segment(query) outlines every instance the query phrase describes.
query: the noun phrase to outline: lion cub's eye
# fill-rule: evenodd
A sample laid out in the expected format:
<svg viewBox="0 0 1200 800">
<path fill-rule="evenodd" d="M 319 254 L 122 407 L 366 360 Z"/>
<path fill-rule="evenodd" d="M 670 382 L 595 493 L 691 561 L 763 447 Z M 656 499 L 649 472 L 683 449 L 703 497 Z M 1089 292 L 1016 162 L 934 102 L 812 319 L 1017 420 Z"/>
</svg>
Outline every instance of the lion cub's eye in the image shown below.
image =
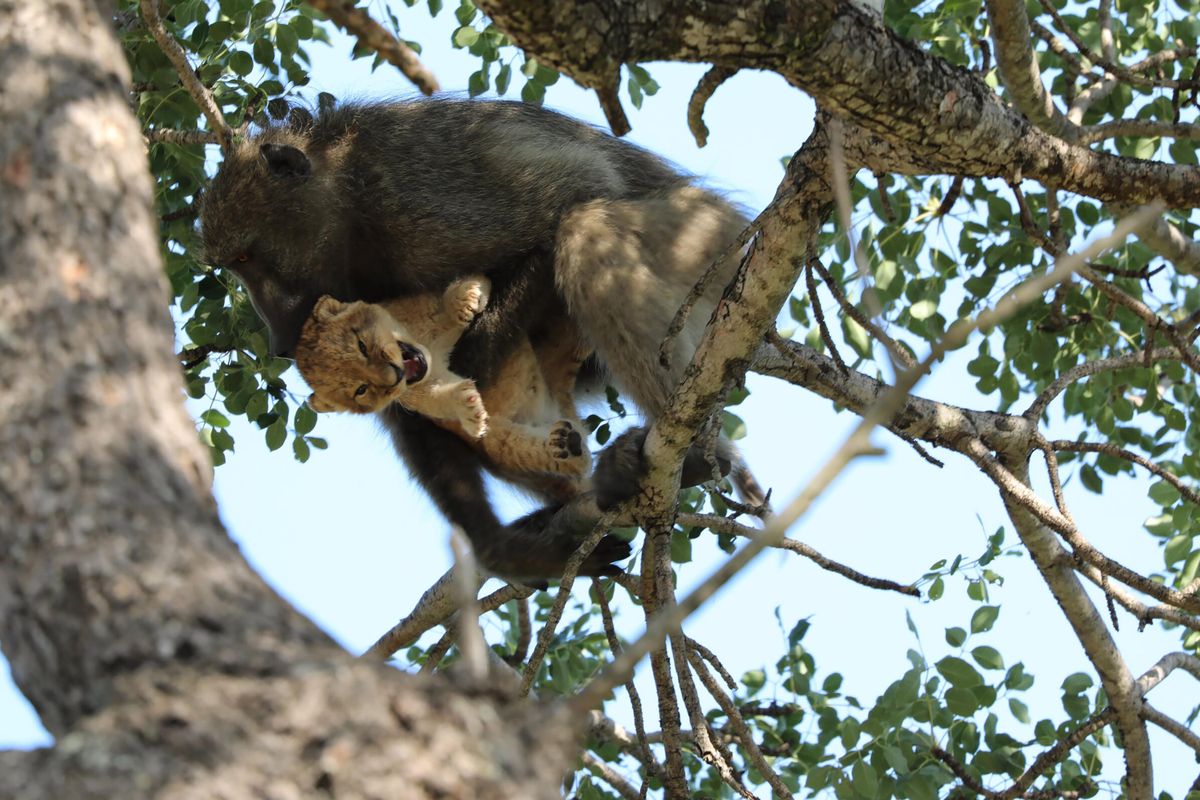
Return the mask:
<svg viewBox="0 0 1200 800">
<path fill-rule="evenodd" d="M 355 393 L 355 397 L 360 397 L 366 393 L 369 387 L 366 384 L 359 386 Z"/>
<path fill-rule="evenodd" d="M 360 352 L 364 357 L 368 357 L 368 353 L 364 343 L 360 338 L 357 343 L 358 344 L 358 348 Z"/>
</svg>

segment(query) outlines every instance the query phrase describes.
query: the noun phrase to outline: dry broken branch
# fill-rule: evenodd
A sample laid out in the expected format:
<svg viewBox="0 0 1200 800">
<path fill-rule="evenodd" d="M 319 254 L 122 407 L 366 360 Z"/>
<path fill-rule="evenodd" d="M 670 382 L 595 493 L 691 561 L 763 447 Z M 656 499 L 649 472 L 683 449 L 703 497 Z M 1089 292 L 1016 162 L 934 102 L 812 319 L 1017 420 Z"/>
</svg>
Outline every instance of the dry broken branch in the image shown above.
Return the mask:
<svg viewBox="0 0 1200 800">
<path fill-rule="evenodd" d="M 409 46 L 398 39 L 377 22 L 364 10 L 355 7 L 355 3 L 349 0 L 307 0 L 309 5 L 328 16 L 335 24 L 357 39 L 360 45 L 378 53 L 382 58 L 395 66 L 425 95 L 431 95 L 440 90 L 437 80 Z"/>
</svg>

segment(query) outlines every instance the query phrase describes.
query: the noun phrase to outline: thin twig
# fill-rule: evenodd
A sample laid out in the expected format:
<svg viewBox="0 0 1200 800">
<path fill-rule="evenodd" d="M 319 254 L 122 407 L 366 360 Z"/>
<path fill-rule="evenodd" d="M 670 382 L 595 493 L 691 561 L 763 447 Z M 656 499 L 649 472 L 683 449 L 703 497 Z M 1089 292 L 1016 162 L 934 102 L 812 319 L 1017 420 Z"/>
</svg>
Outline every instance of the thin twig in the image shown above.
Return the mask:
<svg viewBox="0 0 1200 800">
<path fill-rule="evenodd" d="M 1174 736 L 1194 751 L 1200 759 L 1200 737 L 1186 726 L 1178 722 L 1147 703 L 1143 703 L 1140 714 L 1143 719 L 1156 725 Z"/>
<path fill-rule="evenodd" d="M 481 681 L 486 678 L 488 670 L 487 646 L 479 621 L 480 611 L 476 596 L 479 586 L 474 578 L 478 573 L 472 548 L 460 528 L 454 527 L 451 531 L 450 542 L 455 561 L 455 589 L 458 612 L 454 628 L 457 642 L 469 675 L 474 681 Z"/>
<path fill-rule="evenodd" d="M 638 790 L 627 780 L 614 770 L 611 766 L 585 749 L 581 756 L 584 765 L 613 788 L 624 800 L 638 800 L 641 796 Z"/>
<path fill-rule="evenodd" d="M 998 794 L 998 800 L 1008 800 L 1023 795 L 1038 777 L 1044 774 L 1055 764 L 1060 762 L 1076 747 L 1088 737 L 1111 722 L 1116 713 L 1113 708 L 1107 708 L 1092 717 L 1037 756 L 1033 762 L 1012 786 Z"/>
<path fill-rule="evenodd" d="M 517 621 L 518 627 L 518 639 L 514 646 L 513 652 L 504 658 L 504 661 L 515 668 L 522 664 L 528 652 L 532 634 L 532 628 L 527 598 L 516 598 Z"/>
<path fill-rule="evenodd" d="M 191 369 L 206 360 L 211 353 L 229 353 L 237 348 L 230 346 L 200 345 L 187 347 L 180 351 L 176 356 L 184 370 Z"/>
<path fill-rule="evenodd" d="M 813 259 L 810 263 L 817 270 L 825 284 L 846 313 L 886 347 L 893 358 L 906 368 L 910 368 L 916 365 L 916 359 L 912 356 L 907 348 L 901 345 L 865 314 L 851 303 L 836 281 L 819 260 Z"/>
<path fill-rule="evenodd" d="M 1181 669 L 1192 675 L 1196 680 L 1200 681 L 1200 658 L 1184 652 L 1174 652 L 1165 655 L 1152 667 L 1140 676 L 1137 681 L 1140 692 L 1144 695 L 1154 688 L 1176 669 Z"/>
<path fill-rule="evenodd" d="M 1073 382 L 1097 373 L 1145 366 L 1145 361 L 1180 360 L 1181 356 L 1176 348 L 1159 348 L 1152 351 L 1089 361 L 1067 370 L 1041 392 L 1027 410 L 1021 415 L 1031 420 L 1039 419 L 1050 403 Z"/>
<path fill-rule="evenodd" d="M 1136 86 L 1189 89 L 1195 88 L 1197 82 L 1190 80 L 1179 81 L 1166 78 L 1147 78 L 1130 69 L 1115 63 L 1090 49 L 1076 31 L 1064 21 L 1051 0 L 1038 0 L 1043 8 L 1051 17 L 1056 25 L 1072 42 L 1084 58 L 1122 81 Z"/>
<path fill-rule="evenodd" d="M 453 628 L 448 628 L 439 639 L 426 653 L 426 660 L 419 670 L 419 674 L 430 674 L 438 668 L 455 640 L 455 632 Z"/>
<path fill-rule="evenodd" d="M 1113 585 L 1107 580 L 1107 575 L 1091 564 L 1083 563 L 1075 568 L 1095 585 L 1102 588 L 1108 583 L 1106 593 L 1138 620 L 1140 630 L 1154 620 L 1159 619 L 1185 627 L 1200 632 L 1200 619 L 1169 605 L 1161 604 L 1149 607 L 1143 603 L 1129 591 L 1119 585 Z M 1191 594 L 1185 589 L 1183 594 Z"/>
<path fill-rule="evenodd" d="M 845 565 L 827 558 L 810 546 L 794 539 L 784 537 L 774 547 L 788 550 L 811 560 L 823 569 L 841 575 L 854 582 L 871 588 L 896 592 L 913 597 L 920 597 L 920 591 L 911 585 L 904 585 L 891 580 L 867 576 Z M 719 533 L 754 539 L 760 535 L 760 531 L 740 524 L 733 519 L 713 514 L 679 514 L 676 522 L 682 525 L 708 528 Z"/>
<path fill-rule="evenodd" d="M 365 11 L 348 0 L 306 0 L 310 6 L 328 16 L 334 24 L 356 38 L 361 46 L 378 53 L 380 57 L 397 67 L 422 93 L 428 96 L 440 90 L 437 79 L 408 45 L 398 39 Z"/>
<path fill-rule="evenodd" d="M 706 689 L 722 709 L 749 760 L 772 788 L 775 797 L 789 799 L 794 797 L 763 755 L 746 723 L 735 704 L 710 673 L 699 653 L 693 650 L 689 657 L 691 667 L 704 685 Z"/>
<path fill-rule="evenodd" d="M 685 708 L 692 724 L 694 741 L 701 759 L 716 771 L 719 777 L 731 788 L 742 797 L 754 800 L 754 796 L 742 783 L 739 776 L 734 773 L 733 765 L 715 746 L 707 719 L 701 706 L 689 662 L 688 650 L 685 638 L 680 631 L 669 636 L 672 658 Z"/>
<path fill-rule="evenodd" d="M 964 182 L 963 176 L 955 176 L 952 181 L 948 190 L 935 213 L 935 217 L 940 218 L 944 217 L 950 212 L 960 196 Z"/>
<path fill-rule="evenodd" d="M 646 767 L 648 773 L 661 778 L 661 767 L 649 749 L 644 722 L 644 715 L 640 696 L 633 681 L 629 680 L 623 685 L 629 697 L 633 715 L 637 742 L 641 752 L 640 760 Z M 616 633 L 612 615 L 603 586 L 598 578 L 592 582 L 592 594 L 601 611 L 602 624 L 612 653 L 615 657 L 622 649 Z"/>
<path fill-rule="evenodd" d="M 556 626 L 561 617 L 579 569 L 612 525 L 613 515 L 609 513 L 602 516 L 593 529 L 568 560 L 560 584 L 554 603 L 550 610 L 547 620 L 539 634 L 535 648 L 522 674 L 521 695 L 527 695 L 553 638 Z"/>
<path fill-rule="evenodd" d="M 141 0 L 140 4 L 141 12 L 147 28 L 179 76 L 184 86 L 206 119 L 222 150 L 228 150 L 232 139 L 232 131 L 209 89 L 203 85 L 178 42 L 166 31 L 159 14 L 157 0 Z"/>
<path fill-rule="evenodd" d="M 825 320 L 813 274 L 813 263 L 814 259 L 810 259 L 805 266 L 805 274 L 807 291 L 821 339 L 830 353 L 844 378 L 848 375 L 849 371 L 834 342 Z"/>
<path fill-rule="evenodd" d="M 706 144 L 709 130 L 702 119 L 707 102 L 719 87 L 737 72 L 738 70 L 714 65 L 705 74 L 696 85 L 689 102 L 687 112 L 687 121 L 698 147 L 703 148 Z"/>
<path fill-rule="evenodd" d="M 619 73 L 604 85 L 595 88 L 595 92 L 610 128 L 614 136 L 621 137 L 630 132 L 631 126 L 619 98 Z"/>
<path fill-rule="evenodd" d="M 680 720 L 674 685 L 671 675 L 671 660 L 665 647 L 660 646 L 649 651 L 652 676 L 655 682 L 665 759 L 663 779 L 667 797 L 673 800 L 686 800 L 688 793 L 681 749 Z M 671 525 L 661 524 L 646 530 L 646 541 L 642 556 L 643 586 L 647 588 L 643 600 L 643 608 L 648 624 L 655 613 L 666 613 L 674 604 L 674 589 L 670 558 Z M 600 675 L 581 694 L 585 693 L 597 685 Z M 612 663 L 619 663 L 622 656 L 617 656 Z"/>
<path fill-rule="evenodd" d="M 687 640 L 689 647 L 708 662 L 717 672 L 731 691 L 737 689 L 737 683 L 733 677 L 724 666 L 714 653 L 709 649 L 693 639 L 689 638 Z"/>
<path fill-rule="evenodd" d="M 1089 542 L 1072 522 L 1047 505 L 1027 486 L 1014 475 L 978 439 L 966 443 L 963 450 L 994 482 L 1004 496 L 1030 513 L 1039 521 L 1058 534 L 1070 544 L 1076 555 L 1106 574 L 1138 590 L 1174 607 L 1193 612 L 1200 611 L 1200 598 L 1181 593 L 1135 572 L 1105 555 Z"/>
<path fill-rule="evenodd" d="M 181 130 L 166 128 L 157 128 L 146 132 L 144 135 L 148 144 L 167 143 L 182 146 L 187 146 L 199 144 L 220 144 L 219 136 L 215 132 L 206 130 Z"/>
<path fill-rule="evenodd" d="M 1123 459 L 1139 465 L 1172 485 L 1186 499 L 1193 504 L 1200 505 L 1200 494 L 1190 488 L 1178 477 L 1154 462 L 1140 455 L 1108 443 L 1096 443 L 1080 441 L 1056 440 L 1049 443 L 1050 447 L 1056 451 L 1083 452 L 1099 453 Z"/>
</svg>

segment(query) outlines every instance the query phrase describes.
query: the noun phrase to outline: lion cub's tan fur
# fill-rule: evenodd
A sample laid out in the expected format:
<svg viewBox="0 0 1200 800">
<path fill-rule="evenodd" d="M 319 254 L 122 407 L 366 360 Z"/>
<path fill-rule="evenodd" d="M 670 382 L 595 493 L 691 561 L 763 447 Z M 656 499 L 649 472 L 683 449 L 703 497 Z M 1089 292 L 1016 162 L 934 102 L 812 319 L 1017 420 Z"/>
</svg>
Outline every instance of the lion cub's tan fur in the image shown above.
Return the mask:
<svg viewBox="0 0 1200 800">
<path fill-rule="evenodd" d="M 573 398 L 574 384 L 585 353 L 574 327 L 567 322 L 535 350 L 527 339 L 519 342 L 486 388 L 478 390 L 474 382 L 449 370 L 449 354 L 467 326 L 485 308 L 491 283 L 484 276 L 474 276 L 452 283 L 442 295 L 426 294 L 371 304 L 361 302 L 343 303 L 327 296 L 320 299 L 304 326 L 296 350 L 296 364 L 313 391 L 308 403 L 317 411 L 379 412 L 393 401 L 457 433 L 483 454 L 497 473 L 553 499 L 564 499 L 582 490 L 592 464 Z"/>
</svg>

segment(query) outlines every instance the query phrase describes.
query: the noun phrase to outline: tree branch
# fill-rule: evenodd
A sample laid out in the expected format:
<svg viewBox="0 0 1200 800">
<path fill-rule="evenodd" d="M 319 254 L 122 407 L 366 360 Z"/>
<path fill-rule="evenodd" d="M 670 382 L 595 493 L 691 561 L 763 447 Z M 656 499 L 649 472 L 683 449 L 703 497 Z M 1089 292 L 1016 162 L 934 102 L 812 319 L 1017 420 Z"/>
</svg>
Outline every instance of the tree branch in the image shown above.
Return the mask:
<svg viewBox="0 0 1200 800">
<path fill-rule="evenodd" d="M 203 85 L 188 61 L 183 49 L 165 29 L 159 14 L 157 0 L 140 0 L 140 9 L 147 28 L 179 76 L 184 86 L 208 122 L 211 131 L 223 151 L 229 150 L 233 132 L 225 120 L 209 89 Z"/>
<path fill-rule="evenodd" d="M 915 587 L 898 583 L 890 580 L 867 576 L 847 566 L 827 558 L 808 545 L 790 538 L 785 537 L 773 546 L 788 550 L 811 560 L 823 569 L 843 576 L 856 583 L 871 588 L 896 592 L 913 597 L 920 597 L 920 592 Z M 729 518 L 713 514 L 680 514 L 677 519 L 678 524 L 697 527 L 705 527 L 720 533 L 754 539 L 760 535 L 760 531 L 744 526 Z"/>
<path fill-rule="evenodd" d="M 667 0 L 648 8 L 637 0 L 592 0 L 564 5 L 536 0 L 480 0 L 481 9 L 517 44 L 584 85 L 596 88 L 613 69 L 624 63 L 663 60 L 712 63 L 727 68 L 772 70 L 811 95 L 818 105 L 900 147 L 938 171 L 971 177 L 1000 177 L 1012 182 L 1030 178 L 1105 201 L 1141 204 L 1159 199 L 1170 207 L 1191 208 L 1200 205 L 1200 168 L 1124 158 L 1071 144 L 1030 124 L 1023 116 L 1005 106 L 980 77 L 949 64 L 902 39 L 873 14 L 837 0 L 751 0 L 736 4 Z"/>
<path fill-rule="evenodd" d="M 424 94 L 428 96 L 440 91 L 438 81 L 408 45 L 400 41 L 375 20 L 364 10 L 355 7 L 354 0 L 307 0 L 308 4 L 330 18 L 336 25 L 355 37 L 362 46 L 378 53 L 382 58 L 395 66 Z"/>
<path fill-rule="evenodd" d="M 1079 129 L 1055 105 L 1052 98 L 1044 86 L 1031 44 L 1032 38 L 1025 4 L 1019 0 L 986 0 L 987 12 L 991 23 L 996 62 L 1009 97 L 1017 108 L 1036 125 L 1050 133 L 1072 142 L 1078 139 Z"/>
</svg>

